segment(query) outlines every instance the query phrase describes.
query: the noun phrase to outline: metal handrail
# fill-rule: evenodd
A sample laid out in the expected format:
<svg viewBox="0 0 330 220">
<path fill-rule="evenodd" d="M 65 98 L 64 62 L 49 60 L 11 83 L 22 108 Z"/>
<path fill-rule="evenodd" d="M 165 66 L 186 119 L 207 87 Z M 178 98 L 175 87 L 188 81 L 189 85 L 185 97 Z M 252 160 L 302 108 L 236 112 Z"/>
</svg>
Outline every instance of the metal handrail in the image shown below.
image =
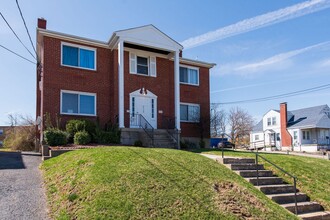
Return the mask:
<svg viewBox="0 0 330 220">
<path fill-rule="evenodd" d="M 297 189 L 296 185 L 297 177 L 284 170 L 284 169 L 278 166 L 264 157 L 260 155 L 259 154 L 258 150 L 257 152 L 254 152 L 256 156 L 256 162 L 257 178 L 257 186 L 259 186 L 259 172 L 258 161 L 259 157 L 263 159 L 278 169 L 292 178 L 293 178 L 294 186 L 295 202 L 295 212 L 296 216 L 298 214 L 297 201 Z"/>
<path fill-rule="evenodd" d="M 253 152 L 256 156 L 256 162 L 257 180 L 257 186 L 259 186 L 259 171 L 258 164 L 259 157 L 260 157 L 278 169 L 292 178 L 293 178 L 294 185 L 295 203 L 295 214 L 298 215 L 297 200 L 297 186 L 296 188 L 297 177 L 284 170 L 284 169 L 278 166 L 264 157 L 260 155 L 259 154 L 258 150 L 257 148 L 257 152 Z M 224 158 L 224 148 L 223 144 L 221 148 L 222 154 L 222 158 Z"/>
<path fill-rule="evenodd" d="M 176 127 L 175 126 L 175 119 L 176 119 L 175 117 L 163 116 L 162 118 L 162 122 L 163 126 L 166 130 L 167 132 L 175 142 L 176 143 L 178 143 L 178 131 Z M 172 132 L 173 131 L 175 132 Z"/>
<path fill-rule="evenodd" d="M 140 127 L 141 128 L 142 128 L 151 140 L 152 142 L 152 146 L 154 146 L 154 129 L 152 125 L 145 119 L 143 115 L 139 114 L 131 114 L 130 117 L 132 123 L 132 118 L 135 117 L 135 118 L 134 122 L 137 123 L 133 125 Z"/>
</svg>

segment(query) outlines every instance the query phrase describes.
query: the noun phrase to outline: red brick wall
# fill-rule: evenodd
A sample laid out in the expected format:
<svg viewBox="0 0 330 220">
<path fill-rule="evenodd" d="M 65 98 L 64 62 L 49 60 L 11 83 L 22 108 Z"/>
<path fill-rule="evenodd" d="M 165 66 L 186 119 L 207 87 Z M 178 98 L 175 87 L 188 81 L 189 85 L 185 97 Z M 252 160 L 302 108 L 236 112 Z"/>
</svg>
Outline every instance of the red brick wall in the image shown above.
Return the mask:
<svg viewBox="0 0 330 220">
<path fill-rule="evenodd" d="M 210 101 L 209 78 L 209 68 L 199 67 L 199 86 L 185 85 L 181 84 L 180 88 L 180 92 L 181 102 L 200 104 L 200 108 L 201 122 L 200 124 L 186 122 L 182 122 L 181 125 L 182 132 L 181 135 L 183 137 L 201 137 L 201 128 L 203 127 L 204 132 L 203 133 L 203 138 L 210 138 L 210 127 L 209 123 L 210 119 Z"/>
<path fill-rule="evenodd" d="M 285 103 L 281 103 L 280 106 L 280 112 L 281 130 L 281 143 L 282 147 L 287 147 L 292 146 L 292 138 L 288 131 L 287 130 L 287 104 Z"/>
<path fill-rule="evenodd" d="M 50 113 L 53 118 L 53 122 L 55 122 L 55 116 L 60 113 L 60 90 L 68 90 L 95 93 L 97 94 L 97 117 L 79 116 L 60 115 L 63 126 L 67 120 L 75 118 L 86 118 L 92 120 L 98 120 L 102 126 L 109 121 L 115 122 L 115 118 L 118 114 L 118 51 L 97 47 L 89 46 L 97 49 L 97 70 L 95 71 L 61 66 L 61 40 L 44 36 L 44 58 L 43 62 L 44 88 L 43 113 Z M 157 57 L 157 78 L 138 75 L 129 73 L 129 54 L 126 50 L 124 53 L 124 103 L 125 127 L 129 127 L 129 116 L 126 110 L 129 110 L 129 95 L 130 93 L 143 87 L 157 95 L 157 108 L 158 128 L 162 128 L 162 116 L 174 117 L 174 62 L 164 58 Z M 199 67 L 199 74 L 200 86 L 181 85 L 180 90 L 181 102 L 195 103 L 200 104 L 201 116 L 204 120 L 209 122 L 210 115 L 209 110 L 209 72 L 208 68 Z M 201 137 L 199 125 L 195 123 L 181 123 L 182 137 Z M 209 125 L 204 123 L 204 137 L 209 138 L 210 132 Z M 159 109 L 163 111 L 163 114 L 158 113 Z M 39 104 L 39 92 L 37 98 Z M 37 113 L 41 112 L 37 108 Z M 73 42 L 68 43 L 78 44 Z"/>
<path fill-rule="evenodd" d="M 90 117 L 86 116 L 82 117 L 63 115 L 61 115 L 62 123 L 63 124 L 68 120 L 74 118 L 87 118 L 91 120 L 99 120 L 101 126 L 108 121 L 114 118 L 111 112 L 112 112 L 110 106 L 113 106 L 114 101 L 111 95 L 111 86 L 114 80 L 110 78 L 113 74 L 109 61 L 111 57 L 110 50 L 102 48 L 97 48 L 97 71 L 79 69 L 77 68 L 61 66 L 61 40 L 53 38 L 44 37 L 44 62 L 43 66 L 44 84 L 44 98 L 43 113 L 49 113 L 54 118 L 56 114 L 59 114 L 60 110 L 60 90 L 68 90 L 84 92 L 96 93 L 97 99 L 97 117 Z"/>
</svg>

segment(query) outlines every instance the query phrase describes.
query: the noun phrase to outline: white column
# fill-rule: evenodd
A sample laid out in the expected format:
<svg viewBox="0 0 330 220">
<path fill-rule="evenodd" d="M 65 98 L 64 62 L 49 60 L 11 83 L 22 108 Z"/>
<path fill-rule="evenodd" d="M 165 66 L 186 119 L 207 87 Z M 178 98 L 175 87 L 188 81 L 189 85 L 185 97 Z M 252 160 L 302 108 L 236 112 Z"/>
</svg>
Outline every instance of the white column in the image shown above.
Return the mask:
<svg viewBox="0 0 330 220">
<path fill-rule="evenodd" d="M 174 57 L 174 84 L 175 94 L 174 98 L 175 114 L 176 119 L 175 121 L 175 125 L 178 130 L 181 130 L 180 125 L 180 83 L 179 62 L 179 51 L 176 51 Z"/>
<path fill-rule="evenodd" d="M 125 127 L 124 124 L 124 55 L 123 42 L 121 39 L 118 43 L 118 85 L 119 90 L 118 93 L 119 97 L 118 101 L 119 101 L 118 105 L 119 111 L 119 128 L 123 128 Z"/>
</svg>

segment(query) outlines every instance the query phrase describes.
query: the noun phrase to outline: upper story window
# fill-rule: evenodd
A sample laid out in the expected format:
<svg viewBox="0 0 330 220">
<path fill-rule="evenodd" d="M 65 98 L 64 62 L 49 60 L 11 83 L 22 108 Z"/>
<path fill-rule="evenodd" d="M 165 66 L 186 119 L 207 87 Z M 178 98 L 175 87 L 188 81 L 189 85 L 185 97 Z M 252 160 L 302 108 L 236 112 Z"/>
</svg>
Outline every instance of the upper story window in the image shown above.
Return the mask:
<svg viewBox="0 0 330 220">
<path fill-rule="evenodd" d="M 199 122 L 200 120 L 200 106 L 197 104 L 180 104 L 180 120 L 186 122 Z"/>
<path fill-rule="evenodd" d="M 271 118 L 267 118 L 267 126 L 271 126 Z"/>
<path fill-rule="evenodd" d="M 194 85 L 199 85 L 199 72 L 198 68 L 192 67 L 180 66 L 180 83 Z"/>
<path fill-rule="evenodd" d="M 96 70 L 96 49 L 80 46 L 71 44 L 63 43 L 62 44 L 62 63 L 60 63 L 64 66 L 67 66 L 81 68 L 85 69 Z"/>
<path fill-rule="evenodd" d="M 71 91 L 61 91 L 61 114 L 80 115 L 95 116 L 96 114 L 96 94 L 92 93 L 88 93 Z"/>
<path fill-rule="evenodd" d="M 146 56 L 138 55 L 134 53 L 130 53 L 130 73 L 133 74 L 139 74 L 143 75 L 156 77 L 157 74 L 156 73 L 157 70 L 156 65 L 156 57 L 154 56 Z"/>
<path fill-rule="evenodd" d="M 276 125 L 276 117 L 272 117 L 272 125 Z"/>
<path fill-rule="evenodd" d="M 4 131 L 3 133 L 3 129 L 0 129 L 0 135 L 3 135 Z"/>
</svg>

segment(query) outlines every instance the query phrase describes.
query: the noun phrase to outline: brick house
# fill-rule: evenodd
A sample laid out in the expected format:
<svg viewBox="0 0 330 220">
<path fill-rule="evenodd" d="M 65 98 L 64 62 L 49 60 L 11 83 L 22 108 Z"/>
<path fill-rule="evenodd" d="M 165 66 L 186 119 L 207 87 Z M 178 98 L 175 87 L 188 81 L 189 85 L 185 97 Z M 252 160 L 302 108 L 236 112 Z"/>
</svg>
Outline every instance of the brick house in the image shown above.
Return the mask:
<svg viewBox="0 0 330 220">
<path fill-rule="evenodd" d="M 330 109 L 327 105 L 323 105 L 306 108 L 290 111 L 287 110 L 287 103 L 280 103 L 280 110 L 271 110 L 266 113 L 263 118 L 253 129 L 250 135 L 250 142 L 251 147 L 258 147 L 267 146 L 275 148 L 278 150 L 289 150 L 298 151 L 315 152 L 321 150 L 330 150 Z M 271 149 L 270 147 L 265 149 Z"/>
<path fill-rule="evenodd" d="M 210 129 L 208 123 L 210 118 L 209 71 L 215 64 L 182 58 L 183 47 L 178 43 L 152 25 L 145 26 L 114 32 L 108 41 L 104 42 L 51 31 L 46 29 L 46 20 L 38 18 L 37 39 L 37 53 L 40 61 L 37 70 L 37 108 L 36 115 L 39 122 L 40 140 L 44 129 L 44 117 L 47 112 L 54 122 L 55 117 L 61 117 L 62 127 L 67 120 L 81 118 L 97 121 L 101 127 L 109 123 L 117 123 L 122 131 L 122 144 L 131 144 L 138 139 L 144 139 L 141 135 L 153 131 L 152 138 L 167 133 L 167 137 L 171 139 L 171 135 L 175 134 L 172 139 L 178 143 L 176 136 L 196 143 L 201 139 L 201 133 L 207 142 L 210 136 Z"/>
</svg>

